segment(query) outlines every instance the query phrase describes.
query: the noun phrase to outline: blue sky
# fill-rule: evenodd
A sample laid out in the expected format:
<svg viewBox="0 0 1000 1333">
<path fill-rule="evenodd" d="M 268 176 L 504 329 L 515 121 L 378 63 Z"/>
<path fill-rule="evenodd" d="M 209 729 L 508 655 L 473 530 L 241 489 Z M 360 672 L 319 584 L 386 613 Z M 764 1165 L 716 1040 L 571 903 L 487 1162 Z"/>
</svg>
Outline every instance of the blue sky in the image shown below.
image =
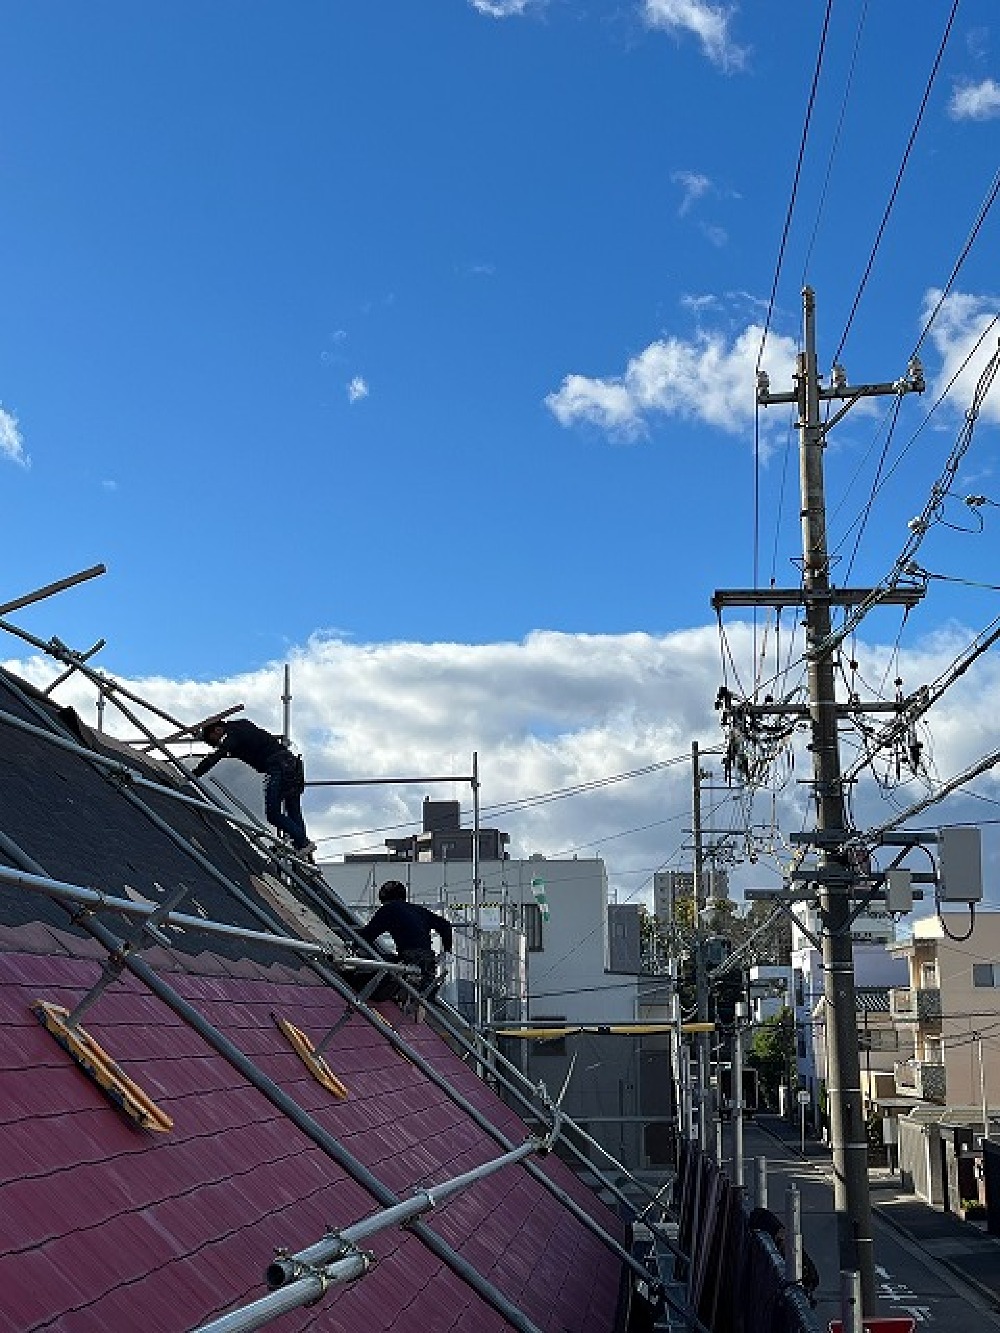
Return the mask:
<svg viewBox="0 0 1000 1333">
<path fill-rule="evenodd" d="M 853 583 L 877 582 L 893 564 L 951 451 L 997 331 L 927 416 L 998 308 L 996 209 L 975 229 L 1000 161 L 1000 38 L 990 0 L 833 3 L 813 97 L 826 5 L 764 0 L 729 7 L 695 0 L 375 0 L 83 6 L 58 1 L 3 7 L 5 69 L 0 88 L 0 266 L 0 477 L 5 491 L 5 600 L 101 561 L 109 574 L 17 617 L 30 632 L 83 649 L 104 636 L 103 666 L 190 713 L 246 698 L 257 716 L 275 708 L 279 664 L 294 661 L 300 737 L 318 772 L 430 771 L 482 749 L 484 796 L 500 802 L 640 768 L 719 741 L 712 705 L 722 672 L 710 601 L 714 588 L 795 582 L 799 539 L 794 431 L 783 408 L 754 413 L 754 371 L 761 356 L 776 390 L 790 388 L 804 283 L 816 289 L 821 367 L 838 351 L 853 384 L 899 378 L 942 291 L 948 296 L 921 347 L 929 392 L 906 399 L 890 433 L 890 400 L 857 407 L 835 431 L 827 457 L 832 543 Z M 866 621 L 864 649 L 891 666 L 893 642 L 914 656 L 910 689 L 995 613 L 997 573 L 997 393 L 993 393 L 920 563 L 937 577 L 918 616 Z M 630 781 L 593 804 L 560 801 L 560 820 L 535 812 L 523 843 L 551 852 L 594 842 L 625 878 L 682 853 L 684 784 L 639 796 Z M 386 814 L 314 798 L 314 824 L 332 842 Z M 955 755 L 939 747 L 943 776 L 997 743 L 955 723 Z"/>
</svg>

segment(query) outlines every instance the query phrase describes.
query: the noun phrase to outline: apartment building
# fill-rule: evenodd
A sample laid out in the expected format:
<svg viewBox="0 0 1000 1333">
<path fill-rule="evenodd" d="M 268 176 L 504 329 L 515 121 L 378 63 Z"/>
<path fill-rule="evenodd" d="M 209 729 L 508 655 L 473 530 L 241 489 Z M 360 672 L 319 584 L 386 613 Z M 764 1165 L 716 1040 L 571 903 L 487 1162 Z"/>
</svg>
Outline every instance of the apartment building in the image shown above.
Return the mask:
<svg viewBox="0 0 1000 1333">
<path fill-rule="evenodd" d="M 893 951 L 907 967 L 907 984 L 891 991 L 891 1013 L 905 1048 L 896 1067 L 896 1091 L 899 1096 L 951 1106 L 975 1106 L 1000 1101 L 1000 911 L 962 909 L 915 921 L 911 939 L 896 946 Z"/>
</svg>

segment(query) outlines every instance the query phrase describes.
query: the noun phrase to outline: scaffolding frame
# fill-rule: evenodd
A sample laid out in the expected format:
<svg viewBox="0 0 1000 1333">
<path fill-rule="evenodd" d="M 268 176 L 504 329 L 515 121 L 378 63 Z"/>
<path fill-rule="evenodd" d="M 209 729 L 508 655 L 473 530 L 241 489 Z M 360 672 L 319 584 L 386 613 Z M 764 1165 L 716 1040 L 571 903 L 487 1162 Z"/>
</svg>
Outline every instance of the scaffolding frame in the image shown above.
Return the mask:
<svg viewBox="0 0 1000 1333">
<path fill-rule="evenodd" d="M 93 671 L 80 656 L 55 637 L 47 643 L 0 618 L 0 627 L 77 670 L 94 684 L 142 734 L 147 745 L 160 750 L 181 776 L 199 788 L 205 799 L 201 802 L 165 785 L 143 779 L 126 766 L 53 733 L 54 719 L 43 713 L 49 729 L 38 729 L 37 735 L 75 749 L 83 759 L 107 767 L 125 795 L 226 890 L 277 934 L 282 934 L 283 924 L 261 916 L 260 909 L 205 856 L 179 837 L 174 829 L 129 790 L 132 785 L 153 790 L 218 818 L 246 835 L 257 849 L 287 846 L 268 833 L 261 820 L 219 782 L 212 782 L 248 819 L 241 821 L 192 776 L 167 746 L 192 736 L 203 723 L 186 724 L 102 674 Z M 474 1028 L 472 1041 L 465 1035 L 466 1019 L 439 998 L 435 1002 L 435 1016 L 441 1018 L 445 1029 L 481 1067 L 485 1052 L 490 1078 L 500 1081 L 534 1120 L 548 1124 L 554 1105 L 543 1082 L 533 1086 L 523 1071 L 505 1056 L 480 1027 Z M 333 912 L 339 927 L 359 949 L 382 961 L 380 953 L 359 936 L 356 923 L 322 878 L 303 874 L 299 862 L 278 858 L 278 868 L 322 914 Z M 432 778 L 328 780 L 310 785 L 382 785 L 389 781 L 410 782 L 469 780 L 473 785 L 474 821 L 473 856 L 474 891 L 479 884 L 479 784 L 477 755 L 473 754 L 473 774 Z M 564 1124 L 629 1180 L 655 1207 L 659 1198 L 568 1116 Z M 125 697 L 176 728 L 167 739 L 158 737 L 120 700 Z M 18 606 L 33 602 L 106 571 L 101 565 L 19 599 Z M 632 1202 L 563 1134 L 570 1152 L 628 1207 Z M 316 966 L 315 970 L 373 1022 L 376 1014 L 334 975 Z M 399 985 L 417 1003 L 425 997 L 402 976 Z M 35 709 L 33 702 L 8 681 L 29 708 Z M 412 1060 L 415 1053 L 403 1042 L 400 1051 Z M 504 1077 L 500 1069 L 513 1076 L 515 1083 Z M 541 1112 L 532 1099 L 541 1103 Z"/>
<path fill-rule="evenodd" d="M 374 971 L 397 970 L 357 935 L 357 924 L 315 870 L 305 873 L 299 862 L 272 849 L 288 846 L 269 834 L 260 820 L 244 807 L 245 820 L 218 802 L 189 772 L 168 746 L 190 739 L 200 724 L 187 725 L 130 691 L 105 674 L 94 671 L 87 663 L 105 644 L 103 639 L 84 653 L 74 652 L 56 638 L 46 642 L 2 618 L 5 614 L 105 572 L 105 566 L 97 566 L 0 606 L 0 628 L 66 665 L 67 671 L 50 683 L 46 695 L 78 671 L 98 689 L 100 714 L 105 701 L 111 701 L 143 736 L 142 747 L 160 751 L 172 767 L 203 794 L 200 801 L 168 786 L 145 778 L 125 763 L 75 743 L 58 721 L 22 692 L 6 670 L 0 672 L 8 686 L 47 726 L 37 727 L 0 710 L 0 722 L 22 727 L 49 742 L 77 752 L 80 757 L 99 768 L 130 801 L 268 929 L 260 932 L 242 932 L 244 938 L 265 941 L 268 946 L 294 948 L 303 958 L 305 963 L 346 1000 L 349 1008 L 376 1022 L 379 1015 L 322 962 L 327 946 L 310 946 L 307 941 L 294 941 L 283 933 L 283 924 L 250 897 L 156 813 L 132 788 L 148 788 L 218 818 L 246 837 L 252 847 L 276 861 L 279 872 L 327 915 L 337 920 L 337 931 L 373 955 L 372 959 L 352 958 L 354 966 L 368 965 Z M 435 1019 L 479 1063 L 488 1051 L 490 1078 L 506 1087 L 532 1118 L 554 1129 L 557 1121 L 606 1158 L 664 1215 L 659 1193 L 655 1194 L 568 1117 L 562 1117 L 543 1084 L 534 1085 L 483 1033 L 481 1019 L 481 976 L 476 962 L 476 1023 L 471 1041 L 464 1035 L 465 1019 L 438 999 L 434 1001 Z M 50 896 L 60 900 L 75 922 L 105 946 L 111 956 L 123 955 L 125 966 L 161 998 L 168 994 L 186 1011 L 182 1016 L 203 1035 L 210 1025 L 167 986 L 147 963 L 123 949 L 121 941 L 89 915 L 92 910 L 107 910 L 144 917 L 145 911 L 129 911 L 142 905 L 50 879 L 46 871 L 1 831 L 0 846 L 27 874 L 56 888 Z M 642 1264 L 524 1154 L 520 1157 L 529 1173 L 657 1295 L 663 1297 L 683 1318 L 690 1318 L 690 1311 L 679 1305 Z M 506 1149 L 505 1161 L 515 1150 L 504 1134 L 459 1093 L 392 1028 L 379 1027 L 384 1036 L 472 1118 L 481 1129 Z M 394 782 L 470 781 L 474 807 L 473 872 L 475 901 L 478 909 L 480 896 L 478 755 L 473 754 L 472 775 L 446 775 L 442 777 L 316 781 L 307 785 L 385 785 Z M 473 1270 L 474 1276 L 460 1274 L 475 1287 L 477 1279 L 489 1289 L 485 1297 L 517 1327 L 530 1328 L 523 1315 Z M 563 1133 L 563 1144 L 617 1197 L 631 1209 L 628 1197 Z M 176 728 L 170 737 L 159 738 L 121 700 L 126 699 Z M 94 894 L 98 902 L 80 903 L 75 915 L 67 905 L 67 889 Z M 175 923 L 206 930 L 206 920 L 169 912 L 163 918 L 175 917 Z M 255 1085 L 258 1077 L 268 1081 L 241 1052 L 235 1053 L 249 1068 L 236 1064 Z M 404 970 L 398 971 L 400 987 L 418 1001 L 425 999 L 410 983 Z M 658 1223 L 650 1223 L 667 1246 L 680 1256 L 680 1251 Z M 23 881 L 19 887 L 47 891 L 40 885 Z M 216 923 L 223 934 L 241 930 Z M 221 785 L 217 784 L 228 800 L 236 800 Z M 153 905 L 150 917 L 162 909 Z M 372 1177 L 379 1190 L 386 1189 Z M 239 704 L 226 714 L 242 709 Z"/>
<path fill-rule="evenodd" d="M 107 768 L 125 796 L 133 802 L 183 851 L 188 854 L 247 909 L 262 920 L 257 904 L 217 869 L 210 860 L 178 836 L 175 830 L 129 789 L 133 786 L 149 789 L 216 817 L 245 834 L 260 852 L 262 843 L 284 849 L 287 845 L 269 834 L 261 820 L 219 782 L 212 783 L 248 817 L 244 822 L 214 798 L 167 747 L 192 736 L 204 723 L 186 724 L 103 674 L 95 672 L 57 637 L 47 642 L 0 618 L 0 627 L 81 673 L 141 732 L 147 745 L 160 750 L 173 768 L 203 793 L 202 802 L 170 787 L 141 777 L 123 761 L 117 761 L 53 733 L 55 722 L 48 714 L 40 714 L 49 727 L 36 729 L 36 735 L 76 751 L 83 759 Z M 485 1050 L 492 1079 L 501 1066 L 516 1078 L 519 1088 L 500 1076 L 500 1080 L 534 1118 L 547 1124 L 553 1104 L 543 1083 L 535 1085 L 486 1038 L 481 1026 L 473 1029 L 473 1041 L 465 1036 L 466 1019 L 439 999 L 434 1007 L 443 1011 L 445 1029 L 481 1067 Z M 380 953 L 359 936 L 356 923 L 321 877 L 303 875 L 299 863 L 278 858 L 278 868 L 320 912 L 340 916 L 339 927 L 362 950 L 382 962 Z M 474 891 L 479 884 L 479 784 L 477 755 L 473 754 L 473 774 L 424 778 L 327 780 L 309 785 L 383 785 L 390 782 L 469 781 L 473 784 L 474 817 L 473 862 Z M 17 606 L 33 602 L 106 571 L 101 565 L 18 599 Z M 156 736 L 121 700 L 125 697 L 176 728 L 167 739 Z M 565 1124 L 596 1149 L 653 1202 L 657 1197 L 568 1117 Z M 423 995 L 402 976 L 399 984 L 415 1002 L 423 1001 Z M 349 989 L 345 997 L 374 1020 L 375 1016 Z M 8 679 L 8 684 L 37 715 L 42 711 Z M 597 1177 L 624 1202 L 629 1202 L 609 1178 Z M 31 725 L 2 712 L 0 718 L 29 729 Z M 521 1087 L 542 1103 L 542 1114 L 521 1091 Z M 267 928 L 281 935 L 283 925 L 267 918 Z M 343 983 L 324 971 L 319 974 L 340 989 Z M 576 1156 L 591 1170 L 595 1170 L 590 1159 L 577 1150 Z M 414 1053 L 404 1044 L 401 1051 L 411 1059 Z"/>
</svg>

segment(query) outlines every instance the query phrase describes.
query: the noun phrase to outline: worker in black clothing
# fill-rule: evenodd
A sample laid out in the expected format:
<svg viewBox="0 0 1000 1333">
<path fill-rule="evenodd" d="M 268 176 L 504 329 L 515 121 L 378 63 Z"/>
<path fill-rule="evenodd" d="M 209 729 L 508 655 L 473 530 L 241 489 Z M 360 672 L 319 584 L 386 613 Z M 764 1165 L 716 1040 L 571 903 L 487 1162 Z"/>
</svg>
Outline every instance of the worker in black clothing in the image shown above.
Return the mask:
<svg viewBox="0 0 1000 1333">
<path fill-rule="evenodd" d="M 379 889 L 380 906 L 370 920 L 359 932 L 362 938 L 372 944 L 382 935 L 390 935 L 400 961 L 421 967 L 419 989 L 424 992 L 437 980 L 437 958 L 433 948 L 431 935 L 432 931 L 439 935 L 444 953 L 451 953 L 453 934 L 452 925 L 447 919 L 422 905 L 408 901 L 405 886 L 398 880 L 388 880 Z"/>
<path fill-rule="evenodd" d="M 310 859 L 316 845 L 309 840 L 301 810 L 301 794 L 304 789 L 304 775 L 301 759 L 290 750 L 281 737 L 273 735 L 248 720 L 211 720 L 201 727 L 201 738 L 215 750 L 202 758 L 193 771 L 194 777 L 201 777 L 223 758 L 233 758 L 241 761 L 264 775 L 265 816 L 268 822 L 289 838 L 299 855 Z"/>
</svg>

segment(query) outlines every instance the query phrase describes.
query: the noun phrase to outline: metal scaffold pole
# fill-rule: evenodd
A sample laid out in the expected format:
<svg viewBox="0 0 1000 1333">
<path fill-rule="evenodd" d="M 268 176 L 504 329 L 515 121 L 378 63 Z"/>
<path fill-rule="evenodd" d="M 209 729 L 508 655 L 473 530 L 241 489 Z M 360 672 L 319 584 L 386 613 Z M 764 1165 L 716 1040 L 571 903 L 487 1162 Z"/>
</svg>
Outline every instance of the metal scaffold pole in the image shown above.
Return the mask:
<svg viewBox="0 0 1000 1333">
<path fill-rule="evenodd" d="M 698 1024 L 707 1024 L 709 1019 L 709 997 L 702 918 L 705 907 L 702 827 L 701 822 L 701 774 L 698 742 L 692 743 L 693 869 L 693 889 L 695 968 Z M 698 1145 L 704 1153 L 708 1148 L 708 1127 L 710 1107 L 710 1033 L 704 1029 L 698 1032 L 696 1039 L 698 1082 Z"/>
</svg>

